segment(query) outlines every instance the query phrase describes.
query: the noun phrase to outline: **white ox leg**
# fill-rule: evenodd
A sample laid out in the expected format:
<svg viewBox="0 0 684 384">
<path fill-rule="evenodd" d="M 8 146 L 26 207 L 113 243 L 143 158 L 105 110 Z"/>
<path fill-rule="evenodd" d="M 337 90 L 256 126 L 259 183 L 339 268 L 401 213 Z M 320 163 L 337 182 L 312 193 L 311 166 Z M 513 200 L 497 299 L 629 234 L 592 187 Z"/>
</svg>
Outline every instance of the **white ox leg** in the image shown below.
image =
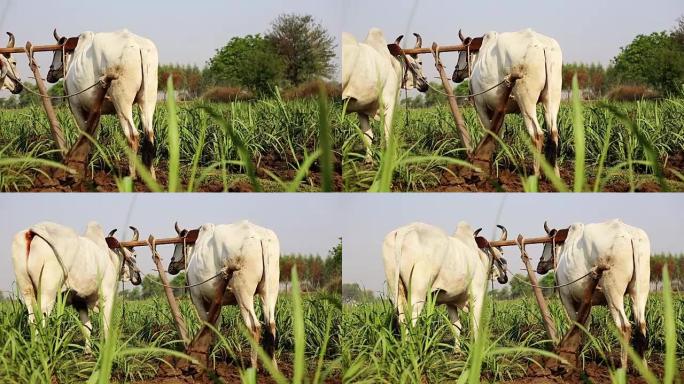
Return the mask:
<svg viewBox="0 0 684 384">
<path fill-rule="evenodd" d="M 88 312 L 88 308 L 79 308 L 78 311 L 80 320 L 82 324 L 82 330 L 85 339 L 84 344 L 84 352 L 87 354 L 92 354 L 91 341 L 92 324 Z"/>
<path fill-rule="evenodd" d="M 448 304 L 447 309 L 448 315 L 450 320 L 455 338 L 454 351 L 457 352 L 461 352 L 460 342 L 460 338 L 462 325 L 458 313 L 458 308 L 452 304 Z"/>
<path fill-rule="evenodd" d="M 363 133 L 363 142 L 366 148 L 366 156 L 365 161 L 368 163 L 372 162 L 373 158 L 372 149 L 374 135 L 372 129 L 368 116 L 364 114 L 359 113 L 358 116 L 360 127 Z"/>
<path fill-rule="evenodd" d="M 256 283 L 251 279 L 242 270 L 234 273 L 230 282 L 230 286 L 233 292 L 240 310 L 243 320 L 248 328 L 251 332 L 253 340 L 255 341 L 256 345 L 260 345 L 261 326 L 254 310 L 254 295 L 258 281 Z M 256 369 L 258 368 L 257 359 L 257 352 L 255 348 L 251 348 L 251 366 Z"/>
<path fill-rule="evenodd" d="M 610 272 L 613 271 L 606 271 L 603 276 L 600 283 L 603 289 L 607 304 L 607 306 L 626 346 L 629 345 L 631 334 L 631 326 L 624 309 L 624 295 L 626 287 L 618 285 Z M 628 357 L 626 348 L 621 348 L 621 367 L 627 369 Z"/>
</svg>

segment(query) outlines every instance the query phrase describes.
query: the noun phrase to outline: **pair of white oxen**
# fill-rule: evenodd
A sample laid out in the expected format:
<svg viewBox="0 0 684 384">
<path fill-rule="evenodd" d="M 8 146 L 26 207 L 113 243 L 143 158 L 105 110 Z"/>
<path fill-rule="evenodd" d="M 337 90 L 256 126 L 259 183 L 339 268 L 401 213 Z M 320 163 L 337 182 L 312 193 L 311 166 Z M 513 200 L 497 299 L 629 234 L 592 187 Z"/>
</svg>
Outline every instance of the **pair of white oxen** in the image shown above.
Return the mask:
<svg viewBox="0 0 684 384">
<path fill-rule="evenodd" d="M 141 274 L 136 264 L 135 248 L 115 247 L 111 250 L 101 226 L 94 222 L 88 224 L 84 235 L 77 234 L 73 229 L 51 222 L 43 222 L 16 233 L 12 246 L 12 257 L 18 288 L 29 313 L 29 322 L 35 322 L 34 311 L 38 310 L 46 316 L 52 311 L 58 295 L 66 293 L 66 302 L 76 308 L 83 324 L 86 337 L 85 349 L 89 353 L 91 326 L 88 309 L 103 311 L 103 334 L 107 337 L 115 297 L 120 279 L 128 280 L 135 285 L 142 284 Z M 275 310 L 279 286 L 279 240 L 274 232 L 246 221 L 223 225 L 206 224 L 200 227 L 195 244 L 176 244 L 168 270 L 173 275 L 186 268 L 188 285 L 199 284 L 190 288 L 191 298 L 201 319 L 207 321 L 209 309 L 216 294 L 217 279 L 206 281 L 222 272 L 230 276 L 223 304 L 237 304 L 245 323 L 258 343 L 261 335 L 261 326 L 254 309 L 254 295 L 259 294 L 263 305 L 264 323 L 268 326 L 264 346 L 275 363 L 276 335 Z M 177 236 L 186 237 L 189 231 L 180 229 L 176 223 Z M 253 348 L 251 356 L 252 367 L 257 365 L 257 353 Z M 135 241 L 139 236 L 138 230 L 132 227 Z M 107 237 L 114 237 L 114 229 Z"/>
<path fill-rule="evenodd" d="M 528 132 L 538 152 L 542 151 L 544 134 L 537 119 L 536 106 L 540 101 L 544 108 L 544 120 L 549 131 L 546 147 L 546 157 L 558 176 L 556 160 L 559 149 L 559 139 L 557 117 L 561 99 L 562 71 L 562 54 L 559 44 L 553 39 L 526 28 L 522 31 L 499 33 L 492 31 L 484 34 L 480 50 L 461 51 L 452 78 L 457 84 L 469 77 L 470 93 L 475 95 L 472 100 L 485 130 L 490 130 L 494 112 L 502 100 L 503 87 L 499 87 L 512 72 L 522 75 L 513 88 L 507 106 L 507 113 L 521 113 Z M 347 103 L 347 112 L 357 112 L 367 148 L 367 160 L 372 162 L 371 142 L 374 136 L 368 119 L 384 117 L 382 124 L 386 143 L 389 139 L 392 126 L 392 120 L 400 89 L 417 89 L 422 92 L 428 91 L 428 82 L 423 72 L 419 55 L 404 55 L 394 56 L 390 53 L 382 31 L 372 27 L 364 42 L 358 42 L 351 34 L 342 33 L 343 58 L 342 97 Z M 464 45 L 470 45 L 474 39 L 462 35 L 459 30 L 459 37 Z M 535 175 L 539 174 L 540 163 L 535 155 L 534 166 Z M 421 46 L 422 38 L 416 33 L 417 41 L 416 48 Z M 394 43 L 399 44 L 403 36 L 399 36 Z"/>
<path fill-rule="evenodd" d="M 480 230 L 474 231 L 466 222 L 460 222 L 451 237 L 439 228 L 424 223 L 413 223 L 390 232 L 384 239 L 383 256 L 386 278 L 391 296 L 401 321 L 406 321 L 405 310 L 409 312 L 414 325 L 424 305 L 428 294 L 436 294 L 436 303 L 446 305 L 454 332 L 458 337 L 461 327 L 458 311 L 468 309 L 474 321 L 472 332 L 476 337 L 489 277 L 494 275 L 501 284 L 507 283 L 506 262 L 502 255 L 502 249 L 492 247 L 480 249 L 475 239 Z M 643 358 L 647 345 L 647 333 L 645 309 L 649 291 L 650 267 L 650 242 L 646 232 L 617 220 L 591 224 L 576 223 L 569 226 L 566 239 L 559 238 L 553 243 L 546 243 L 536 271 L 542 275 L 555 268 L 556 281 L 562 302 L 571 321 L 576 321 L 578 313 L 589 279 L 583 278 L 596 266 L 608 267 L 600 279 L 591 305 L 606 305 L 625 342 L 630 343 L 631 326 L 624 308 L 624 295 L 630 294 L 635 322 L 638 328 L 634 340 L 635 348 Z M 627 367 L 627 352 L 623 347 L 621 355 L 621 366 Z M 556 238 L 557 230 L 548 228 L 545 222 L 544 227 L 549 237 Z M 506 239 L 506 228 L 500 227 L 503 231 L 502 239 Z"/>
<path fill-rule="evenodd" d="M 133 153 L 137 155 L 139 146 L 139 134 L 133 119 L 133 105 L 137 104 L 140 110 L 141 124 L 145 135 L 142 144 L 142 160 L 155 178 L 153 163 L 155 155 L 153 119 L 157 99 L 158 71 L 158 53 L 155 44 L 148 39 L 136 35 L 124 29 L 116 32 L 95 33 L 88 31 L 80 34 L 75 50 L 71 52 L 60 50 L 55 52 L 51 66 L 46 78 L 48 82 L 55 83 L 64 77 L 64 88 L 67 94 L 72 96 L 68 98 L 70 108 L 80 129 L 85 132 L 87 119 L 96 102 L 96 87 L 90 88 L 105 77 L 112 78 L 107 95 L 102 105 L 101 114 L 116 114 Z M 11 54 L 2 54 L 0 58 L 0 89 L 6 89 L 15 94 L 20 93 L 23 89 L 16 61 Z M 62 45 L 66 43 L 67 37 L 59 36 L 55 30 L 53 34 L 58 44 Z M 12 48 L 15 44 L 15 37 L 8 32 L 10 37 L 7 47 Z M 134 161 L 129 163 L 130 176 L 135 177 Z"/>
</svg>

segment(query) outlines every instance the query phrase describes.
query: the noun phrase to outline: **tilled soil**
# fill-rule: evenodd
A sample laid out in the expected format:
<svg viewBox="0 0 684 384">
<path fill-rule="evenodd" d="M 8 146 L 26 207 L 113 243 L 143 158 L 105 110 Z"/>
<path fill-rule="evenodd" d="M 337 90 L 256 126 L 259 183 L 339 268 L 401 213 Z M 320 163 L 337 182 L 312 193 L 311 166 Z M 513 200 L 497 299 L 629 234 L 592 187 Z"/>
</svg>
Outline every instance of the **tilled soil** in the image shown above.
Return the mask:
<svg viewBox="0 0 684 384">
<path fill-rule="evenodd" d="M 559 383 L 583 383 L 606 384 L 611 384 L 612 382 L 608 368 L 604 365 L 600 365 L 594 362 L 589 362 L 584 366 L 582 370 L 578 370 L 563 376 L 529 376 L 502 382 L 508 384 L 536 384 Z M 627 382 L 631 384 L 642 384 L 646 382 L 636 370 L 630 367 L 627 374 Z M 649 368 L 658 378 L 662 378 L 664 373 L 664 369 L 661 363 L 650 363 Z"/>
<path fill-rule="evenodd" d="M 428 190 L 432 192 L 520 192 L 524 191 L 521 175 L 512 170 L 505 169 L 501 170 L 495 175 L 491 177 L 480 175 L 459 176 L 459 169 L 455 167 L 450 167 L 450 171 L 443 171 L 440 181 L 440 185 Z M 684 173 L 684 152 L 669 159 L 664 168 L 664 177 L 669 180 L 678 180 L 675 172 Z M 602 192 L 630 192 L 630 182 L 625 178 L 613 178 L 602 186 Z M 662 189 L 657 182 L 650 180 L 642 180 L 635 185 L 635 192 L 658 192 Z M 574 182 L 574 168 L 572 164 L 568 164 L 560 169 L 560 177 L 570 188 Z M 552 192 L 557 190 L 545 177 L 541 177 L 538 182 L 538 191 L 543 192 Z M 588 185 L 593 186 L 595 181 L 594 177 L 588 177 Z"/>
<path fill-rule="evenodd" d="M 163 384 L 186 384 L 197 383 L 201 384 L 230 383 L 242 383 L 239 366 L 224 362 L 218 362 L 212 371 L 202 374 L 198 374 L 191 376 L 184 376 L 180 371 L 173 375 L 159 376 L 154 378 L 136 382 L 136 383 Z M 294 375 L 294 368 L 291 362 L 278 361 L 278 370 L 286 377 L 291 379 Z M 265 369 L 259 368 L 257 375 L 257 383 L 262 384 L 274 384 L 276 382 Z M 326 383 L 337 384 L 342 382 L 341 376 L 326 380 Z"/>
<path fill-rule="evenodd" d="M 115 192 L 119 190 L 116 181 L 117 177 L 116 173 L 108 170 L 96 170 L 92 172 L 88 171 L 84 180 L 80 185 L 69 184 L 55 179 L 46 179 L 43 175 L 37 176 L 33 186 L 27 190 L 33 192 Z M 257 178 L 261 181 L 273 181 L 267 172 L 272 173 L 285 182 L 293 180 L 298 172 L 287 161 L 274 157 L 262 157 L 257 164 L 256 173 Z M 225 185 L 214 177 L 193 188 L 198 192 L 223 192 Z M 228 192 L 254 192 L 253 186 L 245 180 L 232 180 L 228 187 Z M 322 176 L 318 164 L 314 163 L 310 169 L 307 177 L 304 181 L 313 184 L 316 188 L 320 188 Z M 341 166 L 339 161 L 335 160 L 333 171 L 333 191 L 341 191 L 343 186 L 341 172 Z M 156 176 L 158 184 L 163 187 L 168 186 L 168 166 L 163 163 L 156 167 Z M 133 191 L 138 192 L 149 192 L 150 190 L 144 182 L 139 178 L 133 182 Z M 128 169 L 126 164 L 119 164 L 118 171 L 126 174 Z M 183 189 L 187 188 L 187 180 L 181 180 Z"/>
</svg>

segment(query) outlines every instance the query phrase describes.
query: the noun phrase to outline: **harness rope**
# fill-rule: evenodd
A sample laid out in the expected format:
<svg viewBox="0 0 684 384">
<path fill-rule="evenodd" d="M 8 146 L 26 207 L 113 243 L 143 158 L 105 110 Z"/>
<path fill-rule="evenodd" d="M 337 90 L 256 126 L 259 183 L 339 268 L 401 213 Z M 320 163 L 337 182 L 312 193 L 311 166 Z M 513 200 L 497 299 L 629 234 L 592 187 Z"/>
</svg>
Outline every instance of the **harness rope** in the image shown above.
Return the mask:
<svg viewBox="0 0 684 384">
<path fill-rule="evenodd" d="M 43 98 L 52 99 L 64 99 L 76 96 L 81 94 L 99 85 L 105 86 L 105 82 L 104 79 L 100 79 L 95 83 L 88 87 L 78 92 L 71 94 L 60 96 L 55 96 L 43 95 L 38 92 L 33 91 L 32 89 L 24 85 L 21 81 L 17 80 L 24 88 L 24 91 L 28 91 L 28 92 Z"/>
<path fill-rule="evenodd" d="M 507 77 L 502 80 L 502 81 L 491 87 L 481 92 L 465 95 L 452 95 L 453 97 L 458 98 L 464 99 L 465 98 L 469 98 L 481 95 L 490 91 L 510 81 L 508 77 Z M 434 91 L 444 96 L 445 96 L 449 97 L 450 96 L 446 93 L 434 87 L 428 82 L 428 87 Z"/>
<path fill-rule="evenodd" d="M 517 273 L 512 276 L 515 278 L 520 282 L 531 287 L 550 289 L 552 288 L 555 289 L 567 286 L 575 283 L 582 279 L 586 278 L 587 276 L 591 275 L 592 271 L 589 271 L 589 272 L 582 276 L 568 283 L 559 285 L 548 286 L 536 285 L 528 282 L 519 277 L 518 277 Z"/>
<path fill-rule="evenodd" d="M 173 289 L 185 289 L 190 288 L 204 284 L 222 275 L 227 275 L 227 268 L 223 268 L 215 275 L 199 283 L 188 285 L 182 286 L 178 286 L 166 285 L 161 282 L 152 279 L 148 280 L 151 281 L 156 284 Z M 147 274 L 143 274 L 144 277 Z"/>
<path fill-rule="evenodd" d="M 10 64 L 11 75 L 13 80 L 21 84 L 25 91 L 40 97 L 50 99 L 65 99 L 79 95 L 93 88 L 98 85 L 102 85 L 104 87 L 106 84 L 104 78 L 99 79 L 95 83 L 84 89 L 78 92 L 72 94 L 68 94 L 61 96 L 55 96 L 43 95 L 39 93 L 34 91 L 29 87 L 24 84 L 17 76 L 14 68 Z M 63 78 L 66 78 L 67 68 L 67 62 L 69 55 L 66 54 L 65 48 L 63 45 L 62 50 L 62 64 Z M 30 61 L 35 65 L 35 61 L 33 57 L 31 51 Z M 66 85 L 65 83 L 64 87 L 66 92 L 67 90 Z"/>
<path fill-rule="evenodd" d="M 227 267 L 224 267 L 215 275 L 199 283 L 189 285 L 181 286 L 177 286 L 167 285 L 161 282 L 154 279 L 150 279 L 153 283 L 161 286 L 173 289 L 185 289 L 190 288 L 204 284 L 222 275 L 228 276 Z M 187 270 L 187 264 L 188 264 L 186 247 L 187 241 L 187 235 L 182 237 L 182 250 L 184 261 L 184 269 Z M 153 251 L 158 258 L 160 256 L 156 250 L 156 244 L 154 244 Z M 147 274 L 143 274 L 143 280 L 145 275 Z"/>
</svg>

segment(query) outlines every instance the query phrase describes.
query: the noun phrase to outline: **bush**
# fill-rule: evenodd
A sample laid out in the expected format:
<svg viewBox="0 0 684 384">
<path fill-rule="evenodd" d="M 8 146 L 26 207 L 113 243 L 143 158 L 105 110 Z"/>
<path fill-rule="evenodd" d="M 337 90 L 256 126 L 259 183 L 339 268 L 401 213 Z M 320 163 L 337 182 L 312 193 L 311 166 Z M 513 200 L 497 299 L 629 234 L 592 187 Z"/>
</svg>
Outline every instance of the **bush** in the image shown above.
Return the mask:
<svg viewBox="0 0 684 384">
<path fill-rule="evenodd" d="M 656 98 L 660 96 L 660 94 L 652 89 L 644 85 L 621 85 L 615 87 L 611 89 L 608 95 L 608 99 L 614 101 L 632 101 L 646 99 L 652 99 Z"/>
<path fill-rule="evenodd" d="M 237 101 L 241 101 L 252 100 L 255 98 L 253 94 L 247 90 L 243 89 L 239 87 L 235 87 L 215 86 L 206 91 L 202 97 L 204 99 L 208 101 L 215 102 L 220 102 L 225 103 Z"/>
<path fill-rule="evenodd" d="M 322 84 L 328 97 L 334 99 L 341 99 L 342 91 L 340 84 L 333 82 L 327 82 L 319 80 L 311 80 L 292 88 L 286 89 L 282 94 L 282 99 L 287 100 L 304 99 L 314 97 L 318 97 L 319 93 L 319 85 Z"/>
</svg>

